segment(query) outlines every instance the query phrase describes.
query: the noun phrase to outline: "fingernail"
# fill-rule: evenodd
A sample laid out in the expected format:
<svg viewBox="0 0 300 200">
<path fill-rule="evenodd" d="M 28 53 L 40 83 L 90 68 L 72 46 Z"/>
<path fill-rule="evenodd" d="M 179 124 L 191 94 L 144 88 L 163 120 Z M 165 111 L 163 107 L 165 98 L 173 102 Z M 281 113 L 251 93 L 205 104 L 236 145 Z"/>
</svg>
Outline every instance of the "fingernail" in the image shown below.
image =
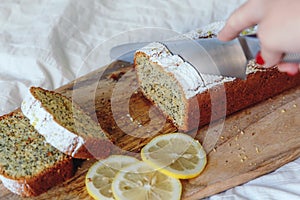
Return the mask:
<svg viewBox="0 0 300 200">
<path fill-rule="evenodd" d="M 256 58 L 256 63 L 260 65 L 264 65 L 265 63 L 265 62 L 261 55 L 261 54 L 260 50 L 257 54 L 255 60 Z"/>
<path fill-rule="evenodd" d="M 293 77 L 298 73 L 294 73 L 286 72 L 288 76 Z"/>
<path fill-rule="evenodd" d="M 297 75 L 299 73 L 296 71 L 286 71 L 288 72 L 284 72 L 289 76 L 292 77 Z"/>
</svg>

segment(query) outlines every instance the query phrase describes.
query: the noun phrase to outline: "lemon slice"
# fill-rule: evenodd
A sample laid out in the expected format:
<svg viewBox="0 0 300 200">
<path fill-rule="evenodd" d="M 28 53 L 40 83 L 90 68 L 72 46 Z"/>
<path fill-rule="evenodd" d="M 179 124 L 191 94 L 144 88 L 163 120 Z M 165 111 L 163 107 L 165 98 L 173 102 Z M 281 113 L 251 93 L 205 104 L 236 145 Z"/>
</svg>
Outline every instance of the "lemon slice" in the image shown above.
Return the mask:
<svg viewBox="0 0 300 200">
<path fill-rule="evenodd" d="M 144 162 L 140 161 L 122 169 L 116 176 L 112 184 L 112 189 L 114 196 L 117 200 L 179 200 L 181 196 L 182 187 L 181 183 L 178 179 L 170 177 L 154 169 Z"/>
<path fill-rule="evenodd" d="M 153 167 L 158 170 L 165 174 L 175 178 L 182 179 L 187 179 L 192 178 L 198 176 L 202 172 L 206 165 L 207 161 L 206 157 L 206 153 L 203 148 L 199 142 L 188 135 L 183 133 L 172 133 L 155 137 L 146 145 L 142 148 L 141 153 L 142 160 L 146 162 Z"/>
<path fill-rule="evenodd" d="M 122 155 L 112 155 L 107 158 L 103 160 L 100 160 L 91 166 L 86 176 L 85 181 L 87 191 L 91 197 L 92 196 L 94 199 L 109 200 L 114 200 L 111 188 L 111 184 L 114 178 L 118 171 L 127 166 L 133 163 L 140 162 L 139 160 L 133 157 Z"/>
</svg>

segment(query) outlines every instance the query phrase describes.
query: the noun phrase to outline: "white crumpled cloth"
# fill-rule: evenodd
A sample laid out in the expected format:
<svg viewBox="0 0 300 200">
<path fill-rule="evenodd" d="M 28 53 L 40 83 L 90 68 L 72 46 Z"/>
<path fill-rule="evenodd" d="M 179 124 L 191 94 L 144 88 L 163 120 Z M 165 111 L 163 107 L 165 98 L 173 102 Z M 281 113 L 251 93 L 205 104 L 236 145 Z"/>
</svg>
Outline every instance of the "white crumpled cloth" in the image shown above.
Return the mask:
<svg viewBox="0 0 300 200">
<path fill-rule="evenodd" d="M 215 21 L 225 20 L 233 10 L 246 0 L 191 0 L 181 1 L 173 0 L 167 1 L 153 0 L 52 0 L 0 0 L 0 89 L 1 93 L 0 104 L 0 116 L 19 107 L 21 102 L 29 87 L 33 85 L 51 89 L 57 88 L 93 70 L 106 64 L 110 61 L 102 50 L 106 50 L 112 45 L 124 42 L 128 42 L 145 39 L 150 35 L 143 35 L 126 34 L 135 30 L 148 28 L 156 30 L 159 28 L 175 32 L 179 34 L 189 32 Z M 209 198 L 213 200 L 218 199 L 300 199 L 300 161 L 299 159 L 282 167 L 274 172 Z M 151 37 L 155 36 L 152 30 Z"/>
</svg>

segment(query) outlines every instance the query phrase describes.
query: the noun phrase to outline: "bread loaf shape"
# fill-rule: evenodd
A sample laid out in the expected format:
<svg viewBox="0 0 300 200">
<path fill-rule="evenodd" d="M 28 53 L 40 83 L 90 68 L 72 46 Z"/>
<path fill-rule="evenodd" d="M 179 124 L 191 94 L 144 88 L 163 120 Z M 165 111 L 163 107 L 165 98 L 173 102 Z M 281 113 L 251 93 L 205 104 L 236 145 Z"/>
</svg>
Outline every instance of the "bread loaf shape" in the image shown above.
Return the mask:
<svg viewBox="0 0 300 200">
<path fill-rule="evenodd" d="M 291 77 L 284 73 L 279 72 L 275 67 L 266 69 L 259 66 L 253 61 L 249 61 L 247 68 L 247 76 L 246 80 L 230 77 L 224 77 L 216 75 L 202 74 L 199 76 L 197 71 L 187 62 L 177 55 L 173 55 L 162 43 L 154 42 L 136 51 L 134 59 L 134 64 L 139 86 L 145 97 L 151 101 L 160 108 L 163 113 L 182 131 L 188 131 L 205 125 L 228 115 L 274 96 L 284 91 L 300 84 L 300 75 Z"/>
<path fill-rule="evenodd" d="M 20 112 L 13 112 L 11 113 L 0 117 L 0 178 L 3 183 L 3 185 L 13 192 L 19 195 L 28 197 L 29 196 L 36 196 L 46 191 L 50 188 L 70 178 L 74 175 L 75 169 L 72 158 L 64 154 L 53 147 L 46 142 L 43 136 L 36 132 L 36 130 L 30 124 L 28 119 Z"/>
<path fill-rule="evenodd" d="M 106 136 L 99 125 L 72 100 L 56 92 L 43 89 L 39 87 L 31 87 L 28 94 L 24 99 L 21 105 L 21 109 L 25 116 L 29 118 L 30 122 L 40 134 L 41 134 L 45 137 L 46 141 L 59 150 L 72 157 L 82 159 L 95 158 L 99 159 L 107 157 L 110 153 L 112 144 Z"/>
</svg>

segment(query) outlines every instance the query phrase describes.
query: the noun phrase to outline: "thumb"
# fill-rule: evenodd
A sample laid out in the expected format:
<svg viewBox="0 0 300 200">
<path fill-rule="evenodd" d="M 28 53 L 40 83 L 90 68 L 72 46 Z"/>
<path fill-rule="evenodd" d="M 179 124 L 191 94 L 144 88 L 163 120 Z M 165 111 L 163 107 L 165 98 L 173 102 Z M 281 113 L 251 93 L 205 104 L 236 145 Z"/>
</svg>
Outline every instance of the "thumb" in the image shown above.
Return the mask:
<svg viewBox="0 0 300 200">
<path fill-rule="evenodd" d="M 298 72 L 299 74 L 300 68 L 300 64 L 298 63 L 281 63 L 279 64 L 278 65 L 278 70 L 282 72 L 286 72 L 287 74 L 292 76 L 297 74 Z"/>
<path fill-rule="evenodd" d="M 271 67 L 277 64 L 281 61 L 282 57 L 283 54 L 280 52 L 268 49 L 262 46 L 261 49 L 261 53 L 262 59 L 263 59 L 265 64 L 263 65 L 268 68 L 269 67 Z"/>
</svg>

